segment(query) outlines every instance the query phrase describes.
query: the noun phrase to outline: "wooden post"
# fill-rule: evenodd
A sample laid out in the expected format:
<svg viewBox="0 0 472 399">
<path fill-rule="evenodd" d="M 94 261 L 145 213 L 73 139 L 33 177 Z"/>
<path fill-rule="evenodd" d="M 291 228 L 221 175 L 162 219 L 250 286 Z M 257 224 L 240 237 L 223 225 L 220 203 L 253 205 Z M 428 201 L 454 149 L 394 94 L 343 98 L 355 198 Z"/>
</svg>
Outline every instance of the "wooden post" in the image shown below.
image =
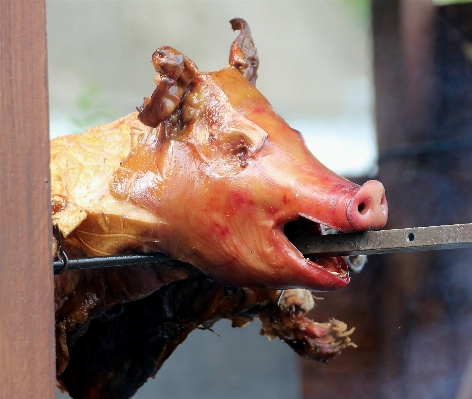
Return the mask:
<svg viewBox="0 0 472 399">
<path fill-rule="evenodd" d="M 0 0 L 0 250 L 0 398 L 54 398 L 55 365 L 54 334 L 53 282 L 51 262 L 51 220 L 50 211 L 47 69 L 45 15 L 45 0 Z"/>
</svg>

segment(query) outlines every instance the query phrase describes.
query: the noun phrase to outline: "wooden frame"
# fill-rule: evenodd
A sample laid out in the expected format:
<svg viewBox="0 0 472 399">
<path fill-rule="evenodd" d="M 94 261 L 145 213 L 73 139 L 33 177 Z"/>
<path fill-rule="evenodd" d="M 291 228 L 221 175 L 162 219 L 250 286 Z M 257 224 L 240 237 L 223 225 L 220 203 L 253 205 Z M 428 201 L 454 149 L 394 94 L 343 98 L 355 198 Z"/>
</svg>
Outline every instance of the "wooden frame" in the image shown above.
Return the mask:
<svg viewBox="0 0 472 399">
<path fill-rule="evenodd" d="M 48 115 L 47 66 L 45 11 L 45 0 L 0 0 L 0 7 L 0 180 L 0 351 L 0 398 L 23 398 L 30 397 L 55 398 L 54 305 L 51 245 Z"/>
</svg>

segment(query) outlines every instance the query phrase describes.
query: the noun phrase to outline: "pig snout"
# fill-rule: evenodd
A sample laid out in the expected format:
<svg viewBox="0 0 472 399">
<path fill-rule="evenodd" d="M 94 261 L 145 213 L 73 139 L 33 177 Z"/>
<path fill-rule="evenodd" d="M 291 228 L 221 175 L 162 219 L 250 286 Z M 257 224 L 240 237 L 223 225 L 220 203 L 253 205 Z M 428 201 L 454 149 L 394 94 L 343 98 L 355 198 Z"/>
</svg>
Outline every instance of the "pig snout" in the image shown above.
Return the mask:
<svg viewBox="0 0 472 399">
<path fill-rule="evenodd" d="M 388 208 L 384 186 L 379 182 L 375 180 L 370 180 L 361 186 L 359 190 L 352 200 L 349 203 L 346 212 L 347 218 L 351 226 L 354 231 L 359 231 L 371 229 L 379 229 L 385 226 L 388 216 Z"/>
</svg>

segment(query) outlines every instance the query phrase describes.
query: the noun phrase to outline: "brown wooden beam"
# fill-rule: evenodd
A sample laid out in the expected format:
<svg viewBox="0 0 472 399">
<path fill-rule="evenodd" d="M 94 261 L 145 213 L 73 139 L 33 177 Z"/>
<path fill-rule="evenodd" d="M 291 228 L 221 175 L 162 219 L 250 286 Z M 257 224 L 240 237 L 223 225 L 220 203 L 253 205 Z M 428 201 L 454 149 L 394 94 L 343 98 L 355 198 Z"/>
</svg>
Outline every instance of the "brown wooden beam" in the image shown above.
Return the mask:
<svg viewBox="0 0 472 399">
<path fill-rule="evenodd" d="M 0 398 L 54 398 L 55 364 L 54 339 L 53 279 L 51 264 L 51 223 L 50 208 L 47 69 L 45 10 L 45 0 L 26 1 L 0 0 L 0 265 Z"/>
</svg>

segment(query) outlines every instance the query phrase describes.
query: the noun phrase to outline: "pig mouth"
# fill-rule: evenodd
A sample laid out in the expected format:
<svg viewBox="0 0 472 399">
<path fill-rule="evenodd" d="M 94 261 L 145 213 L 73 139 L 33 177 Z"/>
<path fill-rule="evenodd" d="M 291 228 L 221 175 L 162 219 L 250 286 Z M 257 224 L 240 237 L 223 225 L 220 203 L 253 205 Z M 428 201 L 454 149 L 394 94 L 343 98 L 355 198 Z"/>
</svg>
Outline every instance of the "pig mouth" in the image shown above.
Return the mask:
<svg viewBox="0 0 472 399">
<path fill-rule="evenodd" d="M 320 223 L 315 222 L 299 215 L 297 218 L 286 223 L 282 227 L 282 240 L 285 241 L 286 247 L 290 251 L 291 255 L 299 259 L 303 259 L 307 266 L 315 267 L 331 275 L 330 281 L 333 277 L 337 280 L 340 279 L 339 284 L 343 286 L 349 282 L 349 277 L 348 266 L 344 259 L 340 256 L 334 257 L 325 257 L 319 258 L 314 255 L 304 255 L 297 249 L 293 243 L 294 238 L 306 236 L 324 235 L 326 234 L 325 230 Z M 321 286 L 323 284 L 322 277 L 320 281 Z"/>
</svg>

